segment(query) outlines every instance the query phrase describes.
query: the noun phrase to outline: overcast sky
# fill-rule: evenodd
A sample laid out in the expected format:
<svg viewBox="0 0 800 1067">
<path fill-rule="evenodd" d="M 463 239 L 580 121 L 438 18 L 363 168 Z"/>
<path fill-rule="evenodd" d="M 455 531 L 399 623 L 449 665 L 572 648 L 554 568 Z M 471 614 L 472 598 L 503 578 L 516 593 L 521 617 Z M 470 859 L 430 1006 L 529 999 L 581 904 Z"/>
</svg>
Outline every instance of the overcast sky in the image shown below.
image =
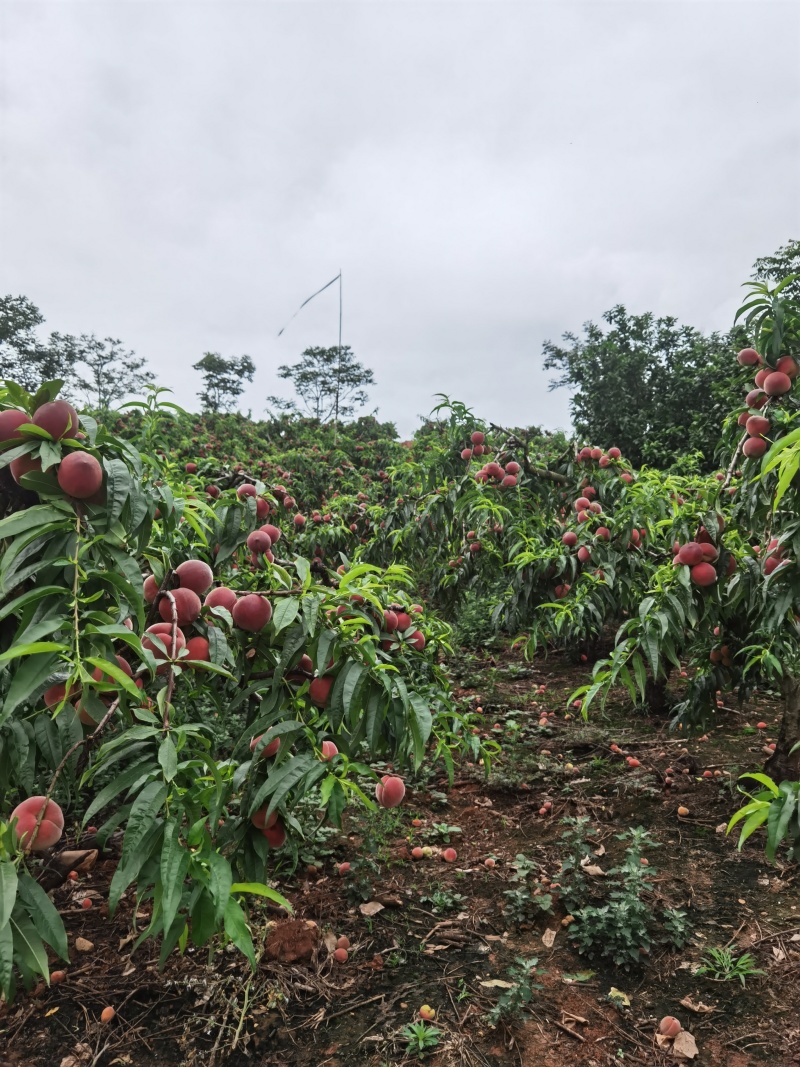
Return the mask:
<svg viewBox="0 0 800 1067">
<path fill-rule="evenodd" d="M 540 346 L 622 301 L 632 310 L 671 314 L 703 330 L 728 327 L 753 261 L 800 233 L 800 3 L 765 0 L 534 2 L 220 2 L 0 0 L 0 293 L 25 293 L 43 310 L 49 329 L 117 336 L 143 356 L 184 406 L 195 407 L 200 378 L 190 367 L 207 350 L 252 357 L 259 369 L 242 408 L 261 416 L 266 395 L 287 391 L 274 372 L 308 346 L 336 344 L 338 301 L 333 287 L 307 307 L 279 339 L 276 333 L 307 295 L 344 270 L 344 340 L 377 375 L 371 403 L 407 435 L 443 391 L 497 422 L 568 427 L 567 392 L 548 393 Z"/>
</svg>

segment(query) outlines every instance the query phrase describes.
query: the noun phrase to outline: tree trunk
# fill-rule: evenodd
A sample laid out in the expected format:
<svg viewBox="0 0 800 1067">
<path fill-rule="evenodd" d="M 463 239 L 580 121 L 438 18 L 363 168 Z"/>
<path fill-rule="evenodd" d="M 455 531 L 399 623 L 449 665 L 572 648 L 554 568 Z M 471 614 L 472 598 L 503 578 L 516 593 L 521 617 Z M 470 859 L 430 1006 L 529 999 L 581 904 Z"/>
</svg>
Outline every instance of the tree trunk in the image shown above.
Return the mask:
<svg viewBox="0 0 800 1067">
<path fill-rule="evenodd" d="M 765 770 L 777 783 L 784 781 L 797 781 L 800 777 L 800 748 L 790 755 L 790 750 L 800 742 L 800 678 L 788 674 L 784 679 L 782 687 L 784 702 L 783 716 L 774 754 L 766 761 Z"/>
</svg>

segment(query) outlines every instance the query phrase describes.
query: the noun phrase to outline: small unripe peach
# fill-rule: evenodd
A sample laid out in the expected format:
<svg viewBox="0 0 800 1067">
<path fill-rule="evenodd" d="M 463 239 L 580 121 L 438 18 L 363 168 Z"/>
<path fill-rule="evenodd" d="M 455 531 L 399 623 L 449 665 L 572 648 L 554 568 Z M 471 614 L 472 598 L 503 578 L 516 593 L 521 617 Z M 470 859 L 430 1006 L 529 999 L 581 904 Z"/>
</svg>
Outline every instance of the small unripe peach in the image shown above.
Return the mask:
<svg viewBox="0 0 800 1067">
<path fill-rule="evenodd" d="M 51 984 L 58 984 L 62 983 L 65 979 L 66 975 L 63 970 L 56 970 L 51 972 L 50 976 L 50 980 Z"/>
<path fill-rule="evenodd" d="M 114 1019 L 116 1013 L 114 1008 L 111 1006 L 107 1006 L 102 1010 L 100 1018 L 102 1023 L 107 1023 Z"/>
<path fill-rule="evenodd" d="M 339 876 L 344 876 L 350 871 L 351 865 L 349 862 L 343 862 L 338 865 L 338 868 L 337 868 Z"/>
<path fill-rule="evenodd" d="M 680 806 L 677 810 L 678 816 L 683 817 L 688 816 L 690 813 L 688 808 L 684 806 Z"/>
<path fill-rule="evenodd" d="M 420 1008 L 418 1013 L 420 1018 L 427 1021 L 433 1020 L 436 1015 L 435 1009 L 424 1003 Z"/>
<path fill-rule="evenodd" d="M 346 949 L 342 948 L 336 948 L 333 954 L 335 960 L 339 963 L 345 963 L 348 958 L 348 953 Z"/>
<path fill-rule="evenodd" d="M 329 740 L 322 741 L 321 750 L 321 757 L 323 761 L 331 761 L 338 753 L 338 748 L 333 742 Z"/>
<path fill-rule="evenodd" d="M 338 949 L 350 949 L 350 942 L 348 936 L 342 935 L 337 939 L 335 947 Z"/>
<path fill-rule="evenodd" d="M 495 859 L 491 857 L 487 857 L 484 861 L 484 866 L 490 869 L 495 867 L 496 863 Z"/>
<path fill-rule="evenodd" d="M 88 910 L 92 908 L 92 901 L 88 896 L 81 901 L 81 906 L 83 910 Z"/>
</svg>

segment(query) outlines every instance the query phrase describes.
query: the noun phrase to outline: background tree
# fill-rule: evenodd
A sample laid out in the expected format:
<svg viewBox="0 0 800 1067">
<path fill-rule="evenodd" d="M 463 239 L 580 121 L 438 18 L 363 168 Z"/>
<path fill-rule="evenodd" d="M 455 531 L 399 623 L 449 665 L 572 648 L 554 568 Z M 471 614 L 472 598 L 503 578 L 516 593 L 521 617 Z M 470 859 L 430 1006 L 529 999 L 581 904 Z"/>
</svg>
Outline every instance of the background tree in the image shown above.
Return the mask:
<svg viewBox="0 0 800 1067">
<path fill-rule="evenodd" d="M 278 376 L 291 381 L 307 412 L 322 422 L 348 417 L 367 402 L 369 396 L 364 387 L 375 384 L 374 373 L 354 358 L 350 346 L 335 346 L 330 348 L 312 347 L 305 350 L 300 361 L 296 364 L 279 366 Z M 275 397 L 267 397 L 268 403 L 280 409 L 297 408 L 294 402 Z"/>
<path fill-rule="evenodd" d="M 246 382 L 252 382 L 255 371 L 255 365 L 249 356 L 226 358 L 215 352 L 206 352 L 201 360 L 192 366 L 203 374 L 204 388 L 198 395 L 205 410 L 216 413 L 232 410 L 243 392 Z"/>
<path fill-rule="evenodd" d="M 788 298 L 794 301 L 800 300 L 800 240 L 790 240 L 776 251 L 772 256 L 762 257 L 755 261 L 752 275 L 756 280 L 764 282 L 778 282 L 790 275 L 796 275 L 796 279 L 788 284 L 784 292 Z"/>
<path fill-rule="evenodd" d="M 719 436 L 718 428 L 724 416 L 740 400 L 728 371 L 740 343 L 735 333 L 704 335 L 692 327 L 679 325 L 674 317 L 657 318 L 651 313 L 632 315 L 620 304 L 603 314 L 609 330 L 588 321 L 582 337 L 565 332 L 563 348 L 549 341 L 544 343 L 545 368 L 562 370 L 562 376 L 551 383 L 551 389 L 569 385 L 577 390 L 571 398 L 571 412 L 575 429 L 581 439 L 603 447 L 617 445 L 632 463 L 665 467 L 694 450 L 703 454 L 701 466 L 710 469 Z"/>
<path fill-rule="evenodd" d="M 39 308 L 25 296 L 13 296 L 9 294 L 0 299 L 0 378 L 14 380 L 32 394 L 45 381 L 61 379 L 67 382 L 67 393 L 73 373 L 76 357 L 73 338 L 52 331 L 46 341 L 39 340 L 36 330 L 45 320 Z"/>
<path fill-rule="evenodd" d="M 147 360 L 135 356 L 133 351 L 125 350 L 120 340 L 111 338 L 100 339 L 93 335 L 83 335 L 76 339 L 71 339 L 79 374 L 75 382 L 93 409 L 102 412 L 107 412 L 115 403 L 132 394 L 141 394 L 154 377 L 151 371 L 145 369 Z"/>
</svg>

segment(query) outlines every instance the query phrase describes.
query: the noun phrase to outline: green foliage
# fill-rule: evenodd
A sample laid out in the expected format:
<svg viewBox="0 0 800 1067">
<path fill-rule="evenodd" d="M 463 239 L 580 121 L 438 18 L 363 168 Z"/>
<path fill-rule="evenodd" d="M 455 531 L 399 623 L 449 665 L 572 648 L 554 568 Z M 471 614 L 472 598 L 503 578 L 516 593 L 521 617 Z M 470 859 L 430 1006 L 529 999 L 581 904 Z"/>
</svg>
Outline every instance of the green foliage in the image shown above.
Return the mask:
<svg viewBox="0 0 800 1067">
<path fill-rule="evenodd" d="M 697 968 L 696 974 L 706 975 L 717 981 L 728 981 L 739 980 L 744 989 L 747 977 L 763 976 L 766 972 L 755 967 L 756 961 L 751 953 L 744 953 L 737 958 L 729 948 L 710 948 L 704 955 L 702 964 Z"/>
<path fill-rule="evenodd" d="M 517 1019 L 524 1014 L 534 997 L 534 992 L 543 988 L 542 984 L 534 981 L 535 977 L 545 973 L 538 965 L 538 958 L 517 957 L 514 964 L 508 970 L 507 974 L 510 987 L 504 990 L 499 997 L 497 1002 L 487 1014 L 487 1019 L 492 1026 L 503 1020 Z"/>
<path fill-rule="evenodd" d="M 420 1059 L 425 1058 L 427 1054 L 438 1047 L 442 1033 L 440 1029 L 423 1022 L 416 1022 L 406 1026 L 401 1032 L 400 1036 L 406 1041 L 408 1052 L 417 1055 Z"/>
<path fill-rule="evenodd" d="M 744 820 L 740 833 L 738 847 L 740 851 L 746 840 L 765 823 L 767 830 L 766 851 L 767 859 L 774 864 L 779 847 L 785 843 L 791 859 L 800 860 L 800 782 L 782 782 L 779 786 L 768 775 L 761 773 L 747 773 L 739 779 L 751 779 L 766 787 L 754 795 L 740 788 L 750 800 L 731 818 L 727 830 L 728 834 L 736 824 Z"/>
</svg>

